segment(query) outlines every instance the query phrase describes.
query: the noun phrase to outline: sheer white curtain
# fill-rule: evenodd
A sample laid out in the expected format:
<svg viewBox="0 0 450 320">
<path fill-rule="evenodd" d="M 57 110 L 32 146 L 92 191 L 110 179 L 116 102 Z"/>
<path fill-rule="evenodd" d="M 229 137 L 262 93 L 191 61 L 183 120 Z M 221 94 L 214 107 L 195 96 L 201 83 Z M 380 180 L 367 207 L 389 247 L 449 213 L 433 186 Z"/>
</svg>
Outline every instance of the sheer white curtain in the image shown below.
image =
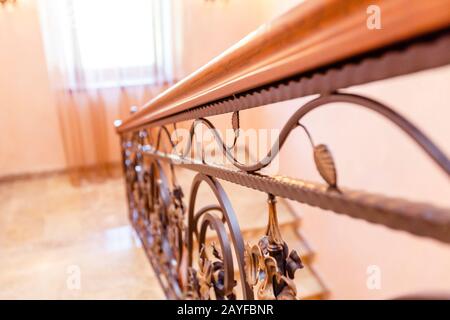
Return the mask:
<svg viewBox="0 0 450 320">
<path fill-rule="evenodd" d="M 113 130 L 113 120 L 127 116 L 131 105 L 142 105 L 163 88 L 174 82 L 176 60 L 172 0 L 40 0 L 41 22 L 49 72 L 57 103 L 67 162 L 75 182 L 79 182 L 92 173 L 108 174 L 110 165 L 119 160 L 118 142 Z"/>
</svg>

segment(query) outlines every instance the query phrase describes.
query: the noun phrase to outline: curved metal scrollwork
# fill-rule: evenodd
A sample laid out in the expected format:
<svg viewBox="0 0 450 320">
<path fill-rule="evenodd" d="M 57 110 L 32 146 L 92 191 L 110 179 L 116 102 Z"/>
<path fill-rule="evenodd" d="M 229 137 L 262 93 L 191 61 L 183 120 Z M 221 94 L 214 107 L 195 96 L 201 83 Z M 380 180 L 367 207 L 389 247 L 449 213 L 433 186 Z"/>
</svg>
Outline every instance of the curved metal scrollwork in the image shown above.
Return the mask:
<svg viewBox="0 0 450 320">
<path fill-rule="evenodd" d="M 298 109 L 288 120 L 282 129 L 277 139 L 265 157 L 252 164 L 244 164 L 237 160 L 233 155 L 233 149 L 236 145 L 237 136 L 239 131 L 238 116 L 233 115 L 233 125 L 236 135 L 234 142 L 231 146 L 227 146 L 222 139 L 219 132 L 209 119 L 201 118 L 194 120 L 190 128 L 187 142 L 182 151 L 177 154 L 183 158 L 186 158 L 192 150 L 196 127 L 202 125 L 208 128 L 213 135 L 215 140 L 228 160 L 238 169 L 247 172 L 255 172 L 260 170 L 269 165 L 278 154 L 292 131 L 298 127 L 303 128 L 306 132 L 314 150 L 314 159 L 319 173 L 332 189 L 337 189 L 337 177 L 336 170 L 331 153 L 326 145 L 321 144 L 315 145 L 310 134 L 304 125 L 300 123 L 304 116 L 318 108 L 333 103 L 343 102 L 348 103 L 369 109 L 383 116 L 409 136 L 447 175 L 450 175 L 450 161 L 446 156 L 423 132 L 408 120 L 392 109 L 385 105 L 372 99 L 358 95 L 338 92 L 324 95 L 310 101 Z M 157 150 L 159 149 L 161 134 L 161 130 L 165 132 L 173 149 L 177 151 L 177 145 L 180 141 L 171 141 L 168 129 L 162 126 L 158 133 Z"/>
<path fill-rule="evenodd" d="M 236 298 L 235 288 L 236 282 L 234 278 L 234 265 L 232 253 L 234 251 L 241 282 L 242 295 L 244 299 L 253 299 L 253 293 L 249 287 L 246 279 L 246 275 L 244 271 L 244 244 L 236 216 L 229 200 L 225 192 L 216 179 L 199 173 L 194 179 L 192 185 L 188 215 L 189 226 L 187 244 L 188 242 L 188 262 L 190 275 L 197 275 L 197 279 L 198 285 L 194 286 L 198 290 L 191 290 L 190 295 L 197 298 L 208 299 L 211 297 L 210 292 L 213 291 L 217 299 L 232 299 Z M 202 183 L 207 184 L 212 191 L 219 205 L 215 206 L 207 206 L 195 212 L 195 206 L 199 188 Z M 218 248 L 214 243 L 207 247 L 206 240 L 206 233 L 209 227 L 216 233 L 221 248 Z M 198 257 L 198 270 L 196 270 L 193 261 L 194 247 L 197 243 Z M 228 228 L 228 234 L 225 228 L 226 225 Z M 214 211 L 220 213 L 218 216 Z M 196 242 L 193 241 L 196 236 Z"/>
</svg>

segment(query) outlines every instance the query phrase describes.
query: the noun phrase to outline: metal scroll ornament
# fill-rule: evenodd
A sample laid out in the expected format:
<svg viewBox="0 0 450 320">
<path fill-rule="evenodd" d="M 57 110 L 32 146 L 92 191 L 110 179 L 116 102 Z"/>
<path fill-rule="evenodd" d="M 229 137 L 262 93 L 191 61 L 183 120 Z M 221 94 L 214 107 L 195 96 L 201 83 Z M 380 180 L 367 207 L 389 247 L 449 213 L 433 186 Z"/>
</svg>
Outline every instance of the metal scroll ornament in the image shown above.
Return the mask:
<svg viewBox="0 0 450 320">
<path fill-rule="evenodd" d="M 191 299 L 205 299 L 232 300 L 236 299 L 237 284 L 235 271 L 239 273 L 241 294 L 244 299 L 253 299 L 253 294 L 246 282 L 244 268 L 244 244 L 238 223 L 230 202 L 220 183 L 214 178 L 200 174 L 194 178 L 192 186 L 188 213 L 189 227 L 187 236 L 188 274 L 185 290 L 185 297 Z M 212 191 L 219 205 L 207 205 L 196 211 L 195 207 L 197 194 L 200 184 L 207 185 Z M 218 243 L 209 241 L 207 235 L 208 230 L 214 236 Z"/>
<path fill-rule="evenodd" d="M 269 220 L 266 235 L 260 239 L 257 245 L 250 246 L 249 244 L 246 245 L 244 257 L 245 261 L 245 270 L 248 283 L 252 288 L 257 288 L 257 298 L 263 300 L 292 300 L 297 299 L 297 291 L 296 286 L 293 280 L 296 270 L 303 268 L 301 260 L 299 256 L 295 250 L 289 251 L 288 245 L 282 239 L 278 224 L 276 208 L 276 201 L 273 195 L 269 195 L 268 203 L 269 207 Z"/>
<path fill-rule="evenodd" d="M 225 292 L 224 274 L 226 269 L 224 267 L 225 261 L 219 249 L 214 242 L 208 247 L 212 255 L 212 259 L 207 253 L 206 246 L 203 245 L 200 251 L 200 255 L 198 259 L 198 272 L 193 268 L 189 268 L 189 283 L 187 293 L 187 297 L 193 299 L 210 300 L 214 298 L 221 300 L 227 299 L 228 300 L 236 300 L 236 295 L 234 287 L 229 293 Z"/>
</svg>

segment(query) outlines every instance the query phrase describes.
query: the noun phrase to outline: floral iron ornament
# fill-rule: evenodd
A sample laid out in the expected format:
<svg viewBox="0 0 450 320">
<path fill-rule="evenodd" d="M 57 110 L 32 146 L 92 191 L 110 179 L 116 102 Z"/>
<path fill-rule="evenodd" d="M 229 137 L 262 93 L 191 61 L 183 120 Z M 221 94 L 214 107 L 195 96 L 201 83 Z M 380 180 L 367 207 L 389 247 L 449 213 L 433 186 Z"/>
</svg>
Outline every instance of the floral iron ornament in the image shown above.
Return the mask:
<svg viewBox="0 0 450 320">
<path fill-rule="evenodd" d="M 204 245 L 200 253 L 199 263 L 200 269 L 199 275 L 200 277 L 200 292 L 202 296 L 202 299 L 210 299 L 210 288 L 213 288 L 214 292 L 216 298 L 221 299 L 236 300 L 236 295 L 233 289 L 229 294 L 225 294 L 224 287 L 224 259 L 219 249 L 213 241 L 210 246 L 210 250 L 213 257 L 212 259 L 209 258 L 205 249 Z"/>
<path fill-rule="evenodd" d="M 295 284 L 293 280 L 295 271 L 303 267 L 300 257 L 295 250 L 289 251 L 288 245 L 282 239 L 278 224 L 276 208 L 276 201 L 274 195 L 269 195 L 268 203 L 269 207 L 269 220 L 266 235 L 260 239 L 257 245 L 251 246 L 247 243 L 244 254 L 245 264 L 245 269 L 248 283 L 253 289 L 259 282 L 260 284 L 257 290 L 257 298 L 263 300 L 292 300 L 297 299 L 297 292 Z"/>
<path fill-rule="evenodd" d="M 204 244 L 200 250 L 198 261 L 198 270 L 191 268 L 188 269 L 188 281 L 186 291 L 186 298 L 191 299 L 211 300 L 214 297 L 220 300 L 236 300 L 236 294 L 234 289 L 229 293 L 225 293 L 224 272 L 225 274 L 224 265 L 224 259 L 221 252 L 213 241 L 208 247 L 209 251 Z M 208 257 L 208 252 L 211 252 L 212 258 Z"/>
</svg>

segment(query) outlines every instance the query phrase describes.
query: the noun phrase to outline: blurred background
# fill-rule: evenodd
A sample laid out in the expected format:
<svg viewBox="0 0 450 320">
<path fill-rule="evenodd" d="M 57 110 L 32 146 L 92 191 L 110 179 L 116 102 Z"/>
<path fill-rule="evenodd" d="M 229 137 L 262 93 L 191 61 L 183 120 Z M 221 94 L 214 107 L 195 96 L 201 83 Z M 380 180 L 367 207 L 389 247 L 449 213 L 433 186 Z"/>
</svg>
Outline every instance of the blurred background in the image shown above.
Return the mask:
<svg viewBox="0 0 450 320">
<path fill-rule="evenodd" d="M 131 106 L 141 107 L 157 94 L 206 63 L 262 24 L 301 2 L 296 0 L 15 0 L 0 4 L 0 127 L 4 131 L 0 136 L 0 298 L 163 298 L 162 294 L 142 251 L 127 222 L 125 193 L 120 171 L 120 148 L 113 121 L 128 117 Z M 285 202 L 286 211 L 293 212 L 292 223 L 301 221 L 302 234 L 314 252 L 314 270 L 321 293 L 310 297 L 383 299 L 413 292 L 450 291 L 450 248 L 433 240 L 423 239 L 295 203 Z M 341 185 L 450 207 L 450 186 L 448 178 L 401 132 L 375 114 L 349 106 L 332 105 L 313 113 L 304 120 L 318 143 L 327 143 L 335 156 Z M 374 97 L 391 106 L 423 129 L 446 154 L 450 155 L 450 67 L 449 66 L 351 88 L 352 92 Z M 280 156 L 280 173 L 298 178 L 319 181 L 306 139 L 295 137 L 289 139 Z M 242 112 L 242 128 L 281 128 L 290 115 L 309 98 L 303 98 Z M 81 290 L 72 290 L 66 283 L 72 266 L 79 267 L 83 279 Z M 374 265 L 381 270 L 381 288 L 369 289 L 367 285 L 368 270 Z M 236 207 L 242 221 L 253 207 Z M 214 118 L 214 122 L 228 127 L 228 116 Z"/>
</svg>

